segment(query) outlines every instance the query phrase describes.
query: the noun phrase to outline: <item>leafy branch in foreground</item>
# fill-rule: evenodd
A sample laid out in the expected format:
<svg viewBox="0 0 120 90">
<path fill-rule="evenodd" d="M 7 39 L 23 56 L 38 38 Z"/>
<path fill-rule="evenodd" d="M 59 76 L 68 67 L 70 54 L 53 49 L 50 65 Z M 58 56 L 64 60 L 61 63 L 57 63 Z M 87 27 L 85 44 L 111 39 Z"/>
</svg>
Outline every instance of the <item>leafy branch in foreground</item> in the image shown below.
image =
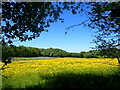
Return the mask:
<svg viewBox="0 0 120 90">
<path fill-rule="evenodd" d="M 87 4 L 89 9 L 86 13 L 89 17 L 88 19 L 81 23 L 76 25 L 71 26 L 67 28 L 66 27 L 67 31 L 71 28 L 76 27 L 74 26 L 84 25 L 89 27 L 93 29 L 96 29 L 95 39 L 92 41 L 97 44 L 96 45 L 95 49 L 101 50 L 102 52 L 103 53 L 107 55 L 107 53 L 111 52 L 114 54 L 110 54 L 116 56 L 116 59 L 117 57 L 119 64 L 120 62 L 119 58 L 120 56 L 115 53 L 120 51 L 116 51 L 120 49 L 120 2 L 110 2 L 112 3 L 105 2 L 101 2 L 97 3 L 86 3 L 86 6 Z M 115 54 L 117 55 L 114 55 Z"/>
<path fill-rule="evenodd" d="M 64 19 L 60 17 L 64 10 L 68 10 L 72 12 L 74 14 L 78 13 L 77 9 L 78 10 L 80 6 L 80 3 L 70 2 L 62 2 L 64 3 L 58 2 L 24 2 L 2 2 L 2 37 L 2 43 L 5 44 L 7 43 L 12 44 L 13 42 L 13 40 L 18 40 L 22 42 L 25 41 L 34 39 L 40 36 L 41 33 L 45 31 L 48 32 L 48 29 L 46 28 L 50 27 L 50 24 L 59 21 L 64 22 Z"/>
</svg>

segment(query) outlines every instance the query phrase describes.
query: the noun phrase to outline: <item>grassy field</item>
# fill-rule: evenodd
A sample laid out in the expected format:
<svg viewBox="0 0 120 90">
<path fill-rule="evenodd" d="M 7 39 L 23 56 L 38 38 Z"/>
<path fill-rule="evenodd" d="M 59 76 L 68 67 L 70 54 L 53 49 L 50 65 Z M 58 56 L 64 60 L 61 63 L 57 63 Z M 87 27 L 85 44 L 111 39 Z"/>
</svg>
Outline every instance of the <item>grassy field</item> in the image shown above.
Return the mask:
<svg viewBox="0 0 120 90">
<path fill-rule="evenodd" d="M 113 88 L 116 89 L 120 89 L 120 79 L 119 68 L 118 64 L 117 59 L 109 59 L 111 58 L 105 59 L 88 59 L 70 58 L 54 58 L 56 59 L 40 60 L 36 60 L 14 61 L 6 66 L 5 65 L 5 69 L 1 72 L 3 72 L 2 82 L 2 86 L 4 89 L 7 88 L 28 88 L 26 89 L 33 88 L 82 88 L 99 89 L 103 89 L 107 88 L 109 89 Z"/>
</svg>

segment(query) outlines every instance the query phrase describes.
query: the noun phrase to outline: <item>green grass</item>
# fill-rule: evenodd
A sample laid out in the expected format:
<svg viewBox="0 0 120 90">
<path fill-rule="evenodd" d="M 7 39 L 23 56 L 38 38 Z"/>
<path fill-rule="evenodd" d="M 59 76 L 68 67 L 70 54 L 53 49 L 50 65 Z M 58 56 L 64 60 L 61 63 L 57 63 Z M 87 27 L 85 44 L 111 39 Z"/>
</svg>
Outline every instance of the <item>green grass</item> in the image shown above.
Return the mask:
<svg viewBox="0 0 120 90">
<path fill-rule="evenodd" d="M 37 60 L 19 61 L 14 61 L 10 64 L 7 65 L 3 71 L 4 78 L 2 76 L 3 82 L 2 81 L 3 89 L 14 88 L 23 88 L 27 89 L 36 88 L 76 88 L 87 89 L 85 88 L 94 89 L 120 89 L 120 67 L 119 67 L 116 59 L 87 59 L 69 58 L 54 58 L 56 59 L 44 60 Z"/>
</svg>

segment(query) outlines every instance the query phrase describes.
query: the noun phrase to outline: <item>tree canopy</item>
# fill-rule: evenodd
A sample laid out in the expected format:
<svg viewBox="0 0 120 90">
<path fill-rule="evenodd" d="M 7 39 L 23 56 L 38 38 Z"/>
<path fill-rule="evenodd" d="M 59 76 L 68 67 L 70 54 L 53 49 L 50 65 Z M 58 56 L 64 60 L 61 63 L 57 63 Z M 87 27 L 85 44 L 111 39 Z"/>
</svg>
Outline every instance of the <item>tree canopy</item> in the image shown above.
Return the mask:
<svg viewBox="0 0 120 90">
<path fill-rule="evenodd" d="M 96 29 L 95 39 L 92 41 L 97 44 L 96 45 L 95 49 L 101 50 L 102 51 L 101 53 L 103 53 L 107 55 L 111 55 L 115 56 L 115 53 L 120 51 L 118 51 L 120 48 L 120 2 L 99 2 L 95 3 L 86 3 L 87 7 L 90 10 L 86 11 L 84 8 L 84 12 L 88 15 L 88 19 L 83 22 L 79 23 L 81 24 L 71 26 L 66 28 L 67 30 L 71 28 L 76 26 L 83 25 L 87 26 L 93 29 Z M 116 54 L 117 58 L 119 55 Z M 109 54 L 109 53 L 113 53 L 114 54 Z M 102 55 L 104 54 L 100 54 Z"/>
<path fill-rule="evenodd" d="M 99 46 L 96 48 L 120 48 L 119 45 L 120 47 L 120 2 L 110 2 L 112 3 L 106 2 L 102 2 L 94 3 L 96 2 L 92 3 L 92 2 L 90 3 L 85 3 L 86 6 L 87 4 L 87 10 L 85 10 L 85 7 L 83 11 L 88 15 L 88 19 L 81 23 L 80 24 L 71 26 L 66 28 L 67 29 L 69 29 L 76 26 L 83 25 L 87 26 L 93 29 L 97 29 L 95 37 L 97 38 L 93 41 Z"/>
<path fill-rule="evenodd" d="M 95 37 L 98 38 L 93 41 L 99 46 L 96 48 L 111 48 L 115 48 L 120 46 L 120 29 L 119 31 L 120 25 L 120 2 L 112 2 L 110 3 L 106 2 L 92 3 L 94 2 L 89 3 L 85 3 L 65 2 L 57 2 L 55 3 L 49 2 L 7 2 L 2 2 L 2 33 L 3 37 L 2 38 L 2 42 L 3 44 L 7 42 L 8 43 L 12 43 L 14 39 L 15 41 L 16 39 L 22 41 L 23 41 L 35 39 L 35 38 L 40 36 L 41 32 L 46 31 L 48 31 L 47 28 L 50 27 L 50 23 L 53 23 L 58 21 L 59 20 L 64 23 L 64 19 L 59 16 L 63 13 L 63 10 L 68 10 L 72 12 L 73 14 L 77 14 L 79 12 L 85 11 L 85 12 L 89 17 L 89 22 L 88 23 L 84 22 L 82 24 L 86 25 L 91 28 L 97 28 L 98 30 Z M 86 11 L 84 7 L 85 7 L 86 4 L 86 9 Z M 87 10 L 87 9 L 91 9 L 89 10 Z"/>
<path fill-rule="evenodd" d="M 120 50 L 120 2 L 114 2 L 110 3 L 94 3 L 93 6 L 91 14 L 92 16 L 91 21 L 90 19 L 91 23 L 87 25 L 89 25 L 92 28 L 97 28 L 98 30 L 96 36 L 97 40 L 96 38 L 95 43 L 99 46 L 97 47 L 101 49 L 112 48 L 119 48 Z"/>
<path fill-rule="evenodd" d="M 92 15 L 91 23 L 87 25 L 89 25 L 92 28 L 97 28 L 98 31 L 97 32 L 95 36 L 96 37 L 93 41 L 95 44 L 96 42 L 96 48 L 100 50 L 101 50 L 100 54 L 103 55 L 116 57 L 118 59 L 119 65 L 120 63 L 120 59 L 119 61 L 120 54 L 116 53 L 119 52 L 120 52 L 120 2 L 113 2 L 111 3 L 94 3 L 93 6 L 91 15 Z"/>
<path fill-rule="evenodd" d="M 78 12 L 75 10 L 79 9 L 80 4 L 75 4 L 75 2 L 65 2 L 63 3 L 59 2 L 54 3 L 50 2 L 2 2 L 2 35 L 3 33 L 2 41 L 3 45 L 5 43 L 12 43 L 14 39 L 15 40 L 23 41 L 35 39 L 35 38 L 40 36 L 41 32 L 46 31 L 48 32 L 47 28 L 50 27 L 50 24 L 55 22 L 59 20 L 62 22 L 64 22 L 64 18 L 63 20 L 60 16 L 63 12 L 63 10 L 69 10 L 74 14 L 75 14 Z"/>
</svg>

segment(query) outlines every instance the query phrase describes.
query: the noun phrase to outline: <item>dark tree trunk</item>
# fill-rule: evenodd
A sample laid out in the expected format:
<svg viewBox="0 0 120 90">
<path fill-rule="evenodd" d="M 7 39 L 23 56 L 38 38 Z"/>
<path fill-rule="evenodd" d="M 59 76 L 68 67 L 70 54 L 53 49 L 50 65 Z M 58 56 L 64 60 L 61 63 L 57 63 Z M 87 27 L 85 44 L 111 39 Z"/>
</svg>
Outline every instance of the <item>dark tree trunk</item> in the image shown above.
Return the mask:
<svg viewBox="0 0 120 90">
<path fill-rule="evenodd" d="M 116 57 L 117 59 L 120 66 L 120 61 L 119 56 Z"/>
</svg>

